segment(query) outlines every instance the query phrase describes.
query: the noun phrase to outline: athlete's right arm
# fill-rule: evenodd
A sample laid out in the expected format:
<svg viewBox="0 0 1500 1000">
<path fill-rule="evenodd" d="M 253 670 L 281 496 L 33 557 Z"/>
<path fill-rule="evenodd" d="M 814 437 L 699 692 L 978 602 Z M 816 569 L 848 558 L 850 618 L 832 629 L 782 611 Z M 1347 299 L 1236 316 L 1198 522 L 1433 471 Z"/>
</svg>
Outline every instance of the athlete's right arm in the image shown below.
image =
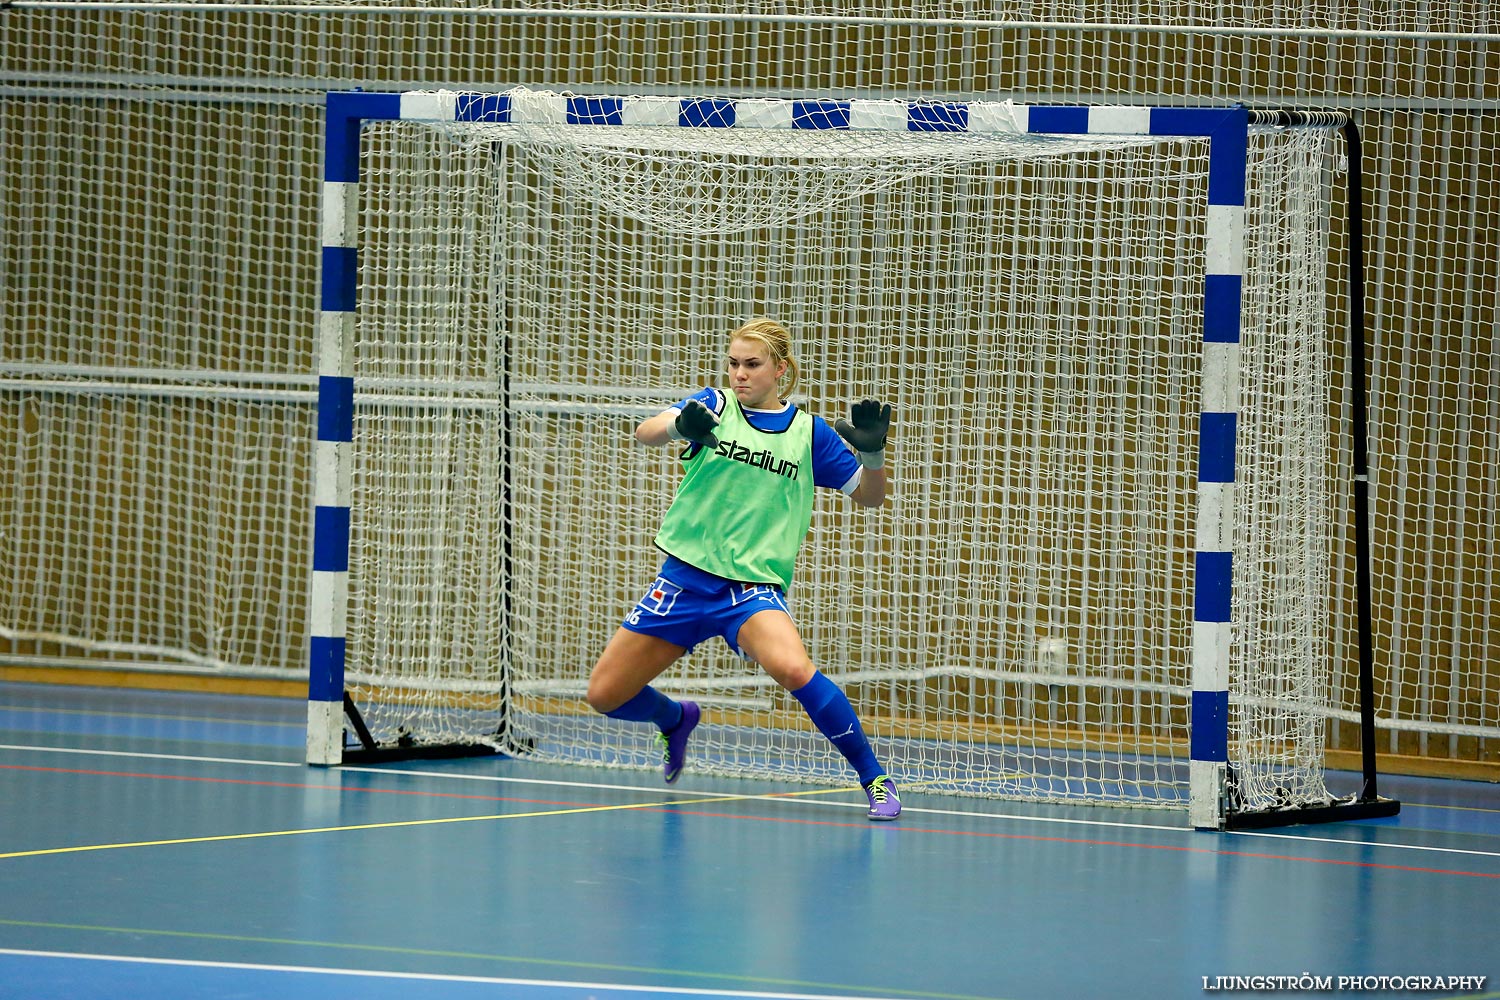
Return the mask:
<svg viewBox="0 0 1500 1000">
<path fill-rule="evenodd" d="M 648 446 L 661 446 L 675 440 L 685 440 L 712 448 L 717 446 L 717 439 L 713 432 L 719 421 L 718 416 L 701 401 L 705 393 L 701 393 L 642 422 L 636 427 L 635 436 L 638 442 Z"/>
<path fill-rule="evenodd" d="M 640 422 L 635 431 L 635 438 L 640 444 L 652 447 L 657 447 L 667 444 L 671 439 L 671 433 L 678 415 L 681 411 L 674 407 Z"/>
</svg>

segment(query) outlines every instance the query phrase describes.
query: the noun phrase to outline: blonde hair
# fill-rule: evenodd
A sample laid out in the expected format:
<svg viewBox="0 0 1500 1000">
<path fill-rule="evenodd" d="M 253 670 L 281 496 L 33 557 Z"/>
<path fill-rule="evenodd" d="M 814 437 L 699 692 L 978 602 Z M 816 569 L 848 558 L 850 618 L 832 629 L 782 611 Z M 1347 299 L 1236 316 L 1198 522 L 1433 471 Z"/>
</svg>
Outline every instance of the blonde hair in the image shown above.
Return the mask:
<svg viewBox="0 0 1500 1000">
<path fill-rule="evenodd" d="M 784 400 L 791 395 L 800 378 L 800 368 L 791 353 L 791 340 L 789 332 L 777 321 L 764 317 L 752 319 L 742 324 L 729 335 L 729 343 L 742 339 L 756 342 L 764 347 L 773 365 L 783 363 L 787 366 L 784 374 L 785 384 L 778 389 L 778 396 Z"/>
</svg>

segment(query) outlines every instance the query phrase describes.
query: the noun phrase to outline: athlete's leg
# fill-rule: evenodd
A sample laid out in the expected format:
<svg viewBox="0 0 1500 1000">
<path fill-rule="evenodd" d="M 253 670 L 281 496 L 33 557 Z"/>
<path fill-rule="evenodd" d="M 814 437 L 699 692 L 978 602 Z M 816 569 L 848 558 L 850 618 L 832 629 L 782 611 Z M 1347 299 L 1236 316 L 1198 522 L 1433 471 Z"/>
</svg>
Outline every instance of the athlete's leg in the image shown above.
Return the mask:
<svg viewBox="0 0 1500 1000">
<path fill-rule="evenodd" d="M 587 701 L 598 713 L 611 714 L 647 691 L 655 691 L 648 685 L 686 651 L 684 647 L 655 636 L 635 632 L 620 626 L 608 643 L 591 673 L 587 693 Z M 648 716 L 634 721 L 656 721 Z"/>
<path fill-rule="evenodd" d="M 895 787 L 880 764 L 846 695 L 838 685 L 814 668 L 793 622 L 785 611 L 768 609 L 756 613 L 746 620 L 738 632 L 736 644 L 774 679 L 794 695 L 819 730 L 848 761 L 856 772 L 869 800 L 868 818 L 878 820 L 896 819 L 902 809 Z"/>
<path fill-rule="evenodd" d="M 799 700 L 816 726 L 846 758 L 858 773 L 861 784 L 867 784 L 885 773 L 875 756 L 856 714 L 842 688 L 815 669 L 791 617 L 781 610 L 765 610 L 754 614 L 742 625 L 737 638 L 738 646 Z"/>
<path fill-rule="evenodd" d="M 755 662 L 783 687 L 794 692 L 809 682 L 816 671 L 797 630 L 789 615 L 784 610 L 769 608 L 757 612 L 745 620 L 740 627 L 735 641 L 741 651 Z"/>
<path fill-rule="evenodd" d="M 687 739 L 700 720 L 699 707 L 692 701 L 675 702 L 649 684 L 686 651 L 684 647 L 660 638 L 620 627 L 605 648 L 590 677 L 587 698 L 591 706 L 612 718 L 655 724 L 662 734 L 664 776 L 667 783 L 675 782 L 685 764 Z"/>
</svg>

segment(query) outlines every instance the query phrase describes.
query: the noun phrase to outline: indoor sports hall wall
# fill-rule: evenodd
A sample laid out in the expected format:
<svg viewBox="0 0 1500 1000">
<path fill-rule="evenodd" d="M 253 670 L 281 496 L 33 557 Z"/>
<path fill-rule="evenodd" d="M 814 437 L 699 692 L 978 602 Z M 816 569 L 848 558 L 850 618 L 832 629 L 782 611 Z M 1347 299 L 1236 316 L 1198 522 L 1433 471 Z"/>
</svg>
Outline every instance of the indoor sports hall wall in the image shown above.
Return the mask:
<svg viewBox="0 0 1500 1000">
<path fill-rule="evenodd" d="M 1382 750 L 1425 759 L 1427 769 L 1500 763 L 1500 576 L 1494 484 L 1500 476 L 1500 390 L 1494 290 L 1500 283 L 1500 186 L 1493 153 L 1500 130 L 1500 24 L 1488 4 L 1260 4 L 1235 10 L 1199 3 L 1030 4 L 1021 9 L 930 3 L 870 15 L 863 5 L 818 2 L 766 16 L 759 5 L 611 4 L 500 15 L 481 4 L 433 3 L 375 12 L 312 2 L 290 11 L 153 9 L 149 2 L 86 10 L 23 0 L 0 12 L 0 422 L 0 634 L 8 669 L 126 665 L 288 680 L 303 676 L 318 267 L 322 93 L 329 89 L 502 88 L 518 84 L 584 93 L 936 98 L 1065 103 L 1245 103 L 1255 108 L 1345 109 L 1363 133 L 1371 378 L 1376 690 Z M 1336 566 L 1333 649 L 1338 700 L 1352 709 L 1351 566 Z M 1352 747 L 1357 727 L 1345 716 L 1331 721 L 1330 747 Z"/>
</svg>

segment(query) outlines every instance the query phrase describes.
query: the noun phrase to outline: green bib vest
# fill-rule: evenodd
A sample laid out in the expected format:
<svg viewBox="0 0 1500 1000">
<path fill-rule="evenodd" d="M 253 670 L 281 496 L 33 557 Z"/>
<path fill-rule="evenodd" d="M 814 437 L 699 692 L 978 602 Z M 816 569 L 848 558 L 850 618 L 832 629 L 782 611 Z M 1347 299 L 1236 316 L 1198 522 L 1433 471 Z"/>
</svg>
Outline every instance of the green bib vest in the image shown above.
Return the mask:
<svg viewBox="0 0 1500 1000">
<path fill-rule="evenodd" d="M 790 586 L 795 559 L 811 525 L 815 486 L 812 465 L 812 417 L 799 409 L 785 432 L 764 433 L 750 424 L 732 393 L 726 392 L 726 403 L 716 434 L 720 442 L 716 449 L 699 448 L 685 463 L 686 471 L 654 542 L 661 550 L 705 571 L 736 582 L 777 584 L 784 589 Z"/>
</svg>

